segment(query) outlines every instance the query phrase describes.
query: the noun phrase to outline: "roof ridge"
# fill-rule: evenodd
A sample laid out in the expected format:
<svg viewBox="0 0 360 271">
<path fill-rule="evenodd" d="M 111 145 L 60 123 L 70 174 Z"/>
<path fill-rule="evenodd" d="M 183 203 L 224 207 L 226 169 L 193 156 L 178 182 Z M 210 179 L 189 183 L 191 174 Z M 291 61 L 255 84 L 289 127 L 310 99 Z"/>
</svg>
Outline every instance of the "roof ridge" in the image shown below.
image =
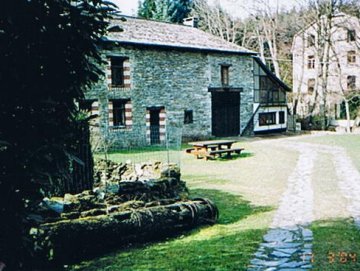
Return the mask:
<svg viewBox="0 0 360 271">
<path fill-rule="evenodd" d="M 129 18 L 133 19 L 149 21 L 161 23 L 173 25 L 183 26 L 188 27 L 193 27 L 179 23 L 176 23 L 172 22 L 162 21 L 158 19 L 150 19 L 136 16 L 126 15 L 124 15 L 118 14 L 113 17 L 119 17 L 115 19 L 121 19 L 121 17 Z"/>
</svg>

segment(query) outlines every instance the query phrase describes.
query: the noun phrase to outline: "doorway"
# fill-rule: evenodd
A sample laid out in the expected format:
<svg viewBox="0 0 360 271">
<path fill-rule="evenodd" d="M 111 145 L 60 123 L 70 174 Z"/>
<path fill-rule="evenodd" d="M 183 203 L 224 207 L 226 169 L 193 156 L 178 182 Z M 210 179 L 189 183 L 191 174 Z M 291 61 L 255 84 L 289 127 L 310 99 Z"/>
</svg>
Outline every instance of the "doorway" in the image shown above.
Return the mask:
<svg viewBox="0 0 360 271">
<path fill-rule="evenodd" d="M 238 136 L 240 133 L 240 92 L 212 92 L 212 133 L 214 136 L 221 137 Z"/>
<path fill-rule="evenodd" d="M 160 109 L 151 109 L 150 112 L 150 144 L 152 145 L 156 144 L 160 144 Z"/>
</svg>

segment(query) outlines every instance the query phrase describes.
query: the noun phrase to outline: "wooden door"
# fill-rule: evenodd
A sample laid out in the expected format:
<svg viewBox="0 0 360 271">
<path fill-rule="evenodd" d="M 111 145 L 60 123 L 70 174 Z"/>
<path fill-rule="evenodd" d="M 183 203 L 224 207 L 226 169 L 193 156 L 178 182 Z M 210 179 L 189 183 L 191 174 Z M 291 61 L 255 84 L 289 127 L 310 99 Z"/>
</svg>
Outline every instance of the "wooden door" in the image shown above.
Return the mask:
<svg viewBox="0 0 360 271">
<path fill-rule="evenodd" d="M 212 131 L 213 135 L 219 137 L 238 136 L 240 133 L 240 92 L 212 92 Z"/>
<path fill-rule="evenodd" d="M 153 109 L 155 110 L 150 110 L 150 143 L 153 144 L 160 144 L 160 109 Z"/>
</svg>

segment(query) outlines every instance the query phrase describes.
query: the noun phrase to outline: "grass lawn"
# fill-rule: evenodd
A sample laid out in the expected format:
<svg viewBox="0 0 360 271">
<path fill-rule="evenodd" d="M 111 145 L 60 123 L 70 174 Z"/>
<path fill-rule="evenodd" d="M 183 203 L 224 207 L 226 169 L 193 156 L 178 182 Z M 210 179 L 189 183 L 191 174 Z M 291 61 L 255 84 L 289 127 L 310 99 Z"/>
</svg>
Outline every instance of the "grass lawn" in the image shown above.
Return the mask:
<svg viewBox="0 0 360 271">
<path fill-rule="evenodd" d="M 341 220 L 320 221 L 313 223 L 312 228 L 311 226 L 314 235 L 313 248 L 313 262 L 315 270 L 338 271 L 351 271 L 360 270 L 360 234 L 359 229 L 356 229 L 353 223 L 350 219 L 343 219 Z"/>
<path fill-rule="evenodd" d="M 175 154 L 181 162 L 182 179 L 186 181 L 193 197 L 207 197 L 214 201 L 219 209 L 220 217 L 216 225 L 194 230 L 176 238 L 121 250 L 69 267 L 69 270 L 246 270 L 250 261 L 270 223 L 279 198 L 286 187 L 286 181 L 291 171 L 291 167 L 296 164 L 297 152 L 285 152 L 269 145 L 265 148 L 254 142 L 243 141 L 234 146 L 245 148 L 245 152 L 239 157 L 229 160 L 218 159 L 213 161 L 206 161 L 202 159 L 197 159 L 192 155 L 186 154 L 184 150 Z M 117 162 L 158 160 L 166 156 L 166 152 L 155 149 L 151 151 L 141 152 L 141 151 L 110 153 L 109 158 Z M 184 144 L 181 149 L 188 148 Z M 273 162 L 276 155 L 276 163 Z"/>
<path fill-rule="evenodd" d="M 190 192 L 192 197 L 207 197 L 215 201 L 221 214 L 217 225 L 196 229 L 177 238 L 170 239 L 156 243 L 149 244 L 123 250 L 106 255 L 90 261 L 85 261 L 77 265 L 71 266 L 69 270 L 110 270 L 155 270 L 246 270 L 248 263 L 262 238 L 265 232 L 271 216 L 271 213 L 269 208 L 251 206 L 248 202 L 235 195 L 215 190 L 196 189 Z"/>
<path fill-rule="evenodd" d="M 338 219 L 324 220 L 320 220 L 313 223 L 311 227 L 314 235 L 313 250 L 314 270 L 347 271 L 360 270 L 360 233 L 359 229 L 355 228 L 353 221 L 345 218 L 349 216 L 344 205 L 344 200 L 338 200 L 339 196 L 339 189 L 336 183 L 330 177 L 335 174 L 331 163 L 325 166 L 319 174 L 323 177 L 323 183 L 317 175 L 313 184 L 318 200 L 315 200 L 315 214 L 318 210 L 322 210 L 322 217 L 326 216 L 339 217 Z M 345 148 L 354 165 L 360 170 L 360 135 L 335 135 L 317 136 L 305 137 L 301 138 L 302 142 L 321 144 L 332 146 L 337 146 Z"/>
<path fill-rule="evenodd" d="M 280 199 L 287 186 L 287 180 L 297 162 L 298 155 L 296 151 L 283 148 L 279 145 L 272 144 L 272 139 L 245 139 L 233 146 L 245 148 L 245 152 L 239 157 L 229 160 L 206 161 L 185 153 L 186 144 L 181 147 L 183 151 L 168 153 L 158 149 L 144 151 L 136 150 L 131 152 L 111 153 L 109 158 L 120 163 L 129 160 L 134 162 L 155 161 L 172 161 L 181 163 L 182 179 L 187 183 L 193 197 L 207 197 L 213 200 L 219 208 L 220 215 L 218 224 L 197 229 L 179 236 L 157 242 L 134 246 L 108 254 L 71 266 L 67 270 L 201 270 L 245 270 L 269 226 Z M 313 174 L 314 206 L 316 206 L 314 213 L 316 221 L 311 225 L 314 235 L 313 252 L 314 270 L 360 270 L 360 232 L 354 226 L 346 210 L 346 201 L 339 190 L 330 154 L 319 153 L 316 168 Z M 360 136 L 352 135 L 325 135 L 323 136 L 304 136 L 296 138 L 297 141 L 344 147 L 356 166 L 360 171 Z M 345 253 L 348 261 L 344 261 Z M 357 259 L 353 262 L 356 253 Z"/>
</svg>

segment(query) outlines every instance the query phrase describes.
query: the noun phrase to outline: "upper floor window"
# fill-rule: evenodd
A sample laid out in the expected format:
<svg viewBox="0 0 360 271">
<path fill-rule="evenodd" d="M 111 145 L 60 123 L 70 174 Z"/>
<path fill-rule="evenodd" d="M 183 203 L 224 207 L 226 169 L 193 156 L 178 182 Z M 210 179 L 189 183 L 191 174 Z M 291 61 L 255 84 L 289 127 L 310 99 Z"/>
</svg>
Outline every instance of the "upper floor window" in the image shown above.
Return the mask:
<svg viewBox="0 0 360 271">
<path fill-rule="evenodd" d="M 286 96 L 284 90 L 279 87 L 276 83 L 267 76 L 263 75 L 259 76 L 255 77 L 254 101 L 258 103 L 270 103 L 274 104 L 287 102 L 286 101 Z"/>
<path fill-rule="evenodd" d="M 229 85 L 229 66 L 227 65 L 221 65 L 221 81 L 222 85 L 227 86 Z"/>
<path fill-rule="evenodd" d="M 352 64 L 356 63 L 356 52 L 354 51 L 348 51 L 347 56 L 347 60 L 348 64 Z"/>
<path fill-rule="evenodd" d="M 308 56 L 308 63 L 307 65 L 308 69 L 314 69 L 315 67 L 315 58 L 312 54 L 311 56 Z"/>
<path fill-rule="evenodd" d="M 352 76 L 348 76 L 347 79 L 347 88 L 348 90 L 352 90 L 356 88 L 356 76 L 350 75 Z"/>
<path fill-rule="evenodd" d="M 110 62 L 111 60 L 111 86 L 114 87 L 123 87 L 124 85 L 124 60 L 126 59 L 119 57 L 111 57 Z"/>
<path fill-rule="evenodd" d="M 315 45 L 315 35 L 311 34 L 309 36 L 308 34 L 307 41 L 307 47 L 311 47 Z"/>
<path fill-rule="evenodd" d="M 308 82 L 308 93 L 311 94 L 314 92 L 315 86 L 315 79 L 311 78 L 313 79 L 309 79 Z"/>
<path fill-rule="evenodd" d="M 347 40 L 348 42 L 355 41 L 356 39 L 356 31 L 354 30 L 348 30 L 347 35 Z"/>
</svg>

